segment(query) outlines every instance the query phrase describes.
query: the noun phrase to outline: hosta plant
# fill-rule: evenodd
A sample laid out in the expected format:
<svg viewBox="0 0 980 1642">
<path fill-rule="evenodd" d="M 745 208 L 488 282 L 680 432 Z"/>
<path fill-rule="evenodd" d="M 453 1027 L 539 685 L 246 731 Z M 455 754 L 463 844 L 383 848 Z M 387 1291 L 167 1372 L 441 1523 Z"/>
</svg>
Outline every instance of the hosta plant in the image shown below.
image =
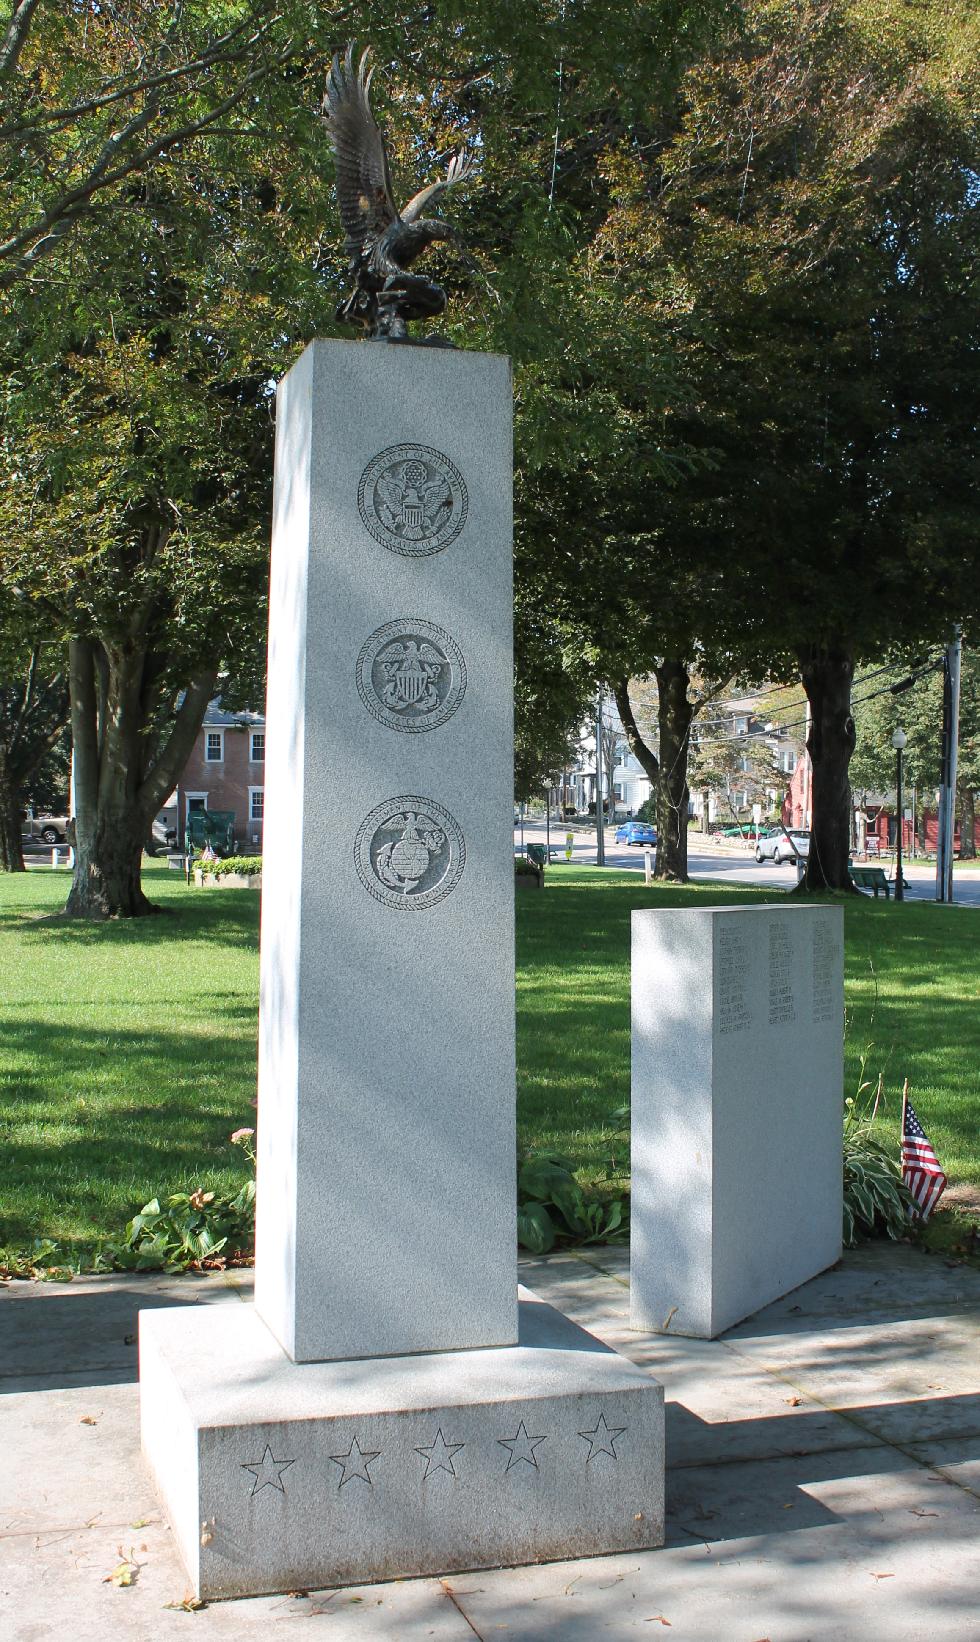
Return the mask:
<svg viewBox="0 0 980 1642">
<path fill-rule="evenodd" d="M 843 1140 L 843 1242 L 852 1248 L 861 1236 L 885 1235 L 896 1240 L 910 1235 L 912 1199 L 903 1179 L 894 1139 L 884 1137 L 880 1120 L 884 1102 L 883 1076 L 879 1074 L 876 1086 L 865 1080 L 863 1059 L 857 1096 L 846 1099 Z"/>
</svg>

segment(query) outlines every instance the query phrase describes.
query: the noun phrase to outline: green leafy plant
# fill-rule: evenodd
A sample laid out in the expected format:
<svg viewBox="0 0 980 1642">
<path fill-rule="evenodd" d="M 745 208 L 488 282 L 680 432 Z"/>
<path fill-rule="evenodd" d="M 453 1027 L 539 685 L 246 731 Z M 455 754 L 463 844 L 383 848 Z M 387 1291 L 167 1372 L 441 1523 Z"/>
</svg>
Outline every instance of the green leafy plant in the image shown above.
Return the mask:
<svg viewBox="0 0 980 1642">
<path fill-rule="evenodd" d="M 860 1061 L 861 1072 L 856 1096 L 846 1098 L 843 1137 L 843 1242 L 852 1248 L 860 1236 L 886 1235 L 895 1240 L 908 1237 L 911 1227 L 912 1199 L 902 1177 L 900 1163 L 895 1155 L 894 1142 L 885 1139 L 878 1128 L 885 1103 L 883 1072 L 874 1083 L 865 1077 L 867 1051 Z"/>
<path fill-rule="evenodd" d="M 586 1189 L 577 1180 L 570 1160 L 554 1152 L 531 1150 L 518 1155 L 518 1241 L 521 1247 L 535 1254 L 547 1253 L 559 1239 L 584 1243 L 619 1241 L 629 1235 L 629 1198 L 625 1192 L 604 1193 L 594 1187 Z"/>
<path fill-rule="evenodd" d="M 251 1175 L 235 1194 L 221 1194 L 197 1189 L 150 1200 L 127 1224 L 123 1242 L 106 1246 L 102 1255 L 117 1269 L 179 1269 L 241 1255 L 250 1255 L 254 1245 L 255 1193 L 255 1167 L 254 1130 L 241 1128 L 230 1137 L 233 1144 L 240 1145 L 251 1163 Z"/>
<path fill-rule="evenodd" d="M 210 862 L 197 861 L 196 865 L 207 875 L 219 879 L 230 874 L 253 875 L 262 873 L 262 856 L 231 856 L 223 859 Z"/>
</svg>

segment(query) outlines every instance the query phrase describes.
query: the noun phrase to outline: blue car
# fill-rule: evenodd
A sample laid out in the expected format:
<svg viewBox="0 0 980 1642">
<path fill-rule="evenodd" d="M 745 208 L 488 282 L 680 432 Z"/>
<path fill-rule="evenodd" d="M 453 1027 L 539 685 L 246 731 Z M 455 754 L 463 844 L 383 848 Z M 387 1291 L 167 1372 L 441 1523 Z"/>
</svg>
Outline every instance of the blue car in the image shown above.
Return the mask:
<svg viewBox="0 0 980 1642">
<path fill-rule="evenodd" d="M 615 842 L 633 845 L 657 846 L 657 835 L 656 828 L 650 823 L 632 820 L 622 824 L 615 830 Z"/>
</svg>

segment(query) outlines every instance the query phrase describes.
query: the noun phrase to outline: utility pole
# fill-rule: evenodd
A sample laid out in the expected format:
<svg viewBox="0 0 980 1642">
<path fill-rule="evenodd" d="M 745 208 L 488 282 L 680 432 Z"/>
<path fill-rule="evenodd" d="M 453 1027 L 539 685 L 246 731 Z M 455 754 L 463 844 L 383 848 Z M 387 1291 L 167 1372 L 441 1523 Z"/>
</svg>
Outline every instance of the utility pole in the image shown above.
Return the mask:
<svg viewBox="0 0 980 1642">
<path fill-rule="evenodd" d="M 904 900 L 904 883 L 902 865 L 903 831 L 903 752 L 908 740 L 904 731 L 899 725 L 891 736 L 891 743 L 896 752 L 897 767 L 896 772 L 896 800 L 897 820 L 896 843 L 896 870 L 894 894 L 896 902 Z"/>
<path fill-rule="evenodd" d="M 805 708 L 805 718 L 803 756 L 804 763 L 802 789 L 802 813 L 800 826 L 808 830 L 812 824 L 812 768 L 809 750 L 809 743 L 812 727 L 812 709 L 808 698 Z"/>
<path fill-rule="evenodd" d="M 596 776 L 595 781 L 596 803 L 597 851 L 596 865 L 605 866 L 605 845 L 602 785 L 603 743 L 603 694 L 600 686 L 597 699 L 596 720 Z"/>
<path fill-rule="evenodd" d="M 937 861 L 936 899 L 940 902 L 953 903 L 953 855 L 958 749 L 961 656 L 961 631 L 956 626 L 953 641 L 947 648 L 944 663 L 942 771 L 941 780 Z"/>
</svg>

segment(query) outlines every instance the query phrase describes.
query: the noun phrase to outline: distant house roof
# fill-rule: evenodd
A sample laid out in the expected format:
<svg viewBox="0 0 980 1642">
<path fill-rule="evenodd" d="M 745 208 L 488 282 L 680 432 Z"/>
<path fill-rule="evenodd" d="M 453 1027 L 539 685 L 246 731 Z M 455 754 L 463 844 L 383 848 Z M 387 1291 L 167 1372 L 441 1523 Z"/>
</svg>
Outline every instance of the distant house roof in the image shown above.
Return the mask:
<svg viewBox="0 0 980 1642">
<path fill-rule="evenodd" d="M 218 697 L 209 703 L 205 713 L 202 728 L 250 727 L 263 726 L 265 721 L 264 714 L 248 710 L 229 712 L 222 707 Z"/>
</svg>

